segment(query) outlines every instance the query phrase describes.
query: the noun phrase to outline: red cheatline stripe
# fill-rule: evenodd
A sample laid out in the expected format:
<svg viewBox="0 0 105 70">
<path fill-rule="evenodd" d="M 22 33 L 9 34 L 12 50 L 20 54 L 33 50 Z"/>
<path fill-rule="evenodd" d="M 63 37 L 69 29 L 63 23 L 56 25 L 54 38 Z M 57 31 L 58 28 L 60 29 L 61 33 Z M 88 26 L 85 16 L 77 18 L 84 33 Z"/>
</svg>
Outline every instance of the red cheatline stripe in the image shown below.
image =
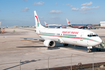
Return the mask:
<svg viewBox="0 0 105 70">
<path fill-rule="evenodd" d="M 62 35 L 62 38 L 66 38 L 77 39 L 84 40 L 88 40 L 96 42 L 98 42 L 93 40 L 88 39 L 78 38 L 67 37 L 63 37 Z M 60 37 L 60 36 L 56 36 L 44 35 L 39 35 L 41 36 L 45 36 L 56 37 Z"/>
</svg>

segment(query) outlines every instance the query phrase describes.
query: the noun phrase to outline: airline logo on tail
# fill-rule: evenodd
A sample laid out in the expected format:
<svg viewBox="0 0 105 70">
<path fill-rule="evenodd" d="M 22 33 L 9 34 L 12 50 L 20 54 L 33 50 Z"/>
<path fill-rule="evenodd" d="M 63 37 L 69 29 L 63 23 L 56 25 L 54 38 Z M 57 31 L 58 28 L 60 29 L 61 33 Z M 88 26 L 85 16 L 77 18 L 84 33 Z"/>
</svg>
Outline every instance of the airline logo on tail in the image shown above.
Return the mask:
<svg viewBox="0 0 105 70">
<path fill-rule="evenodd" d="M 70 22 L 68 22 L 68 25 L 70 25 Z"/>
<path fill-rule="evenodd" d="M 34 17 L 37 19 L 37 27 L 39 27 L 39 21 L 37 16 Z"/>
<path fill-rule="evenodd" d="M 67 19 L 67 24 L 70 25 L 70 22 L 67 18 L 66 21 Z"/>
<path fill-rule="evenodd" d="M 46 22 L 44 20 L 45 26 L 48 26 Z"/>
<path fill-rule="evenodd" d="M 46 27 L 42 26 L 38 17 L 36 11 L 34 11 L 35 22 L 36 24 L 35 23 L 36 28 L 40 29 L 38 28 L 44 28 Z"/>
<path fill-rule="evenodd" d="M 47 27 L 47 24 L 46 25 Z"/>
</svg>

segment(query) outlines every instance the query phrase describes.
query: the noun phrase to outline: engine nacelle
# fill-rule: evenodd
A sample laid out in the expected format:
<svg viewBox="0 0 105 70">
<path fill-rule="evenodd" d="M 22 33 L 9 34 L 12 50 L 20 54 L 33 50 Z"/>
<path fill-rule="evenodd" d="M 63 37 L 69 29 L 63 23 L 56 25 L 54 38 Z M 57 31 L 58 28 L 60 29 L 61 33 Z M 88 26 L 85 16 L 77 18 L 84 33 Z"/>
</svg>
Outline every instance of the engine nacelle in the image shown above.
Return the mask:
<svg viewBox="0 0 105 70">
<path fill-rule="evenodd" d="M 54 47 L 55 46 L 55 42 L 51 40 L 45 40 L 44 43 L 45 46 L 50 47 Z"/>
</svg>

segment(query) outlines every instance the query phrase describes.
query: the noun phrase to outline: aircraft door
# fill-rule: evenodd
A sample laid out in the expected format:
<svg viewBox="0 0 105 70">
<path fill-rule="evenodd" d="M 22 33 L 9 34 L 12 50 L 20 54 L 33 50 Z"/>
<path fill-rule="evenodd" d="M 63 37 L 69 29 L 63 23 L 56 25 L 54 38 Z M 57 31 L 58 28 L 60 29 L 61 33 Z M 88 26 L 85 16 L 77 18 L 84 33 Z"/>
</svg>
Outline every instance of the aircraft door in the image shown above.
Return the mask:
<svg viewBox="0 0 105 70">
<path fill-rule="evenodd" d="M 87 44 L 87 39 L 85 37 L 85 33 L 83 31 L 80 36 L 80 43 L 78 44 L 83 44 L 81 45 L 86 46 Z"/>
<path fill-rule="evenodd" d="M 80 41 L 83 41 L 83 37 L 84 33 L 82 32 L 80 36 Z"/>
</svg>

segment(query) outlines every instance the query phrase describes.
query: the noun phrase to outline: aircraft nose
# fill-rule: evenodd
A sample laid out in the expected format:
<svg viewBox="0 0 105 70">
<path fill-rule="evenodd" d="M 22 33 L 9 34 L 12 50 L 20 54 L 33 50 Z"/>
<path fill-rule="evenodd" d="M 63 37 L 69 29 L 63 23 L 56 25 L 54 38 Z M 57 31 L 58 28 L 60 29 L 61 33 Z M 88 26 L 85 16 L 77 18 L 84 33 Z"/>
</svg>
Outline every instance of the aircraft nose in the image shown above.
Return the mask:
<svg viewBox="0 0 105 70">
<path fill-rule="evenodd" d="M 102 43 L 102 39 L 100 37 L 98 41 L 99 41 L 99 44 Z"/>
</svg>

